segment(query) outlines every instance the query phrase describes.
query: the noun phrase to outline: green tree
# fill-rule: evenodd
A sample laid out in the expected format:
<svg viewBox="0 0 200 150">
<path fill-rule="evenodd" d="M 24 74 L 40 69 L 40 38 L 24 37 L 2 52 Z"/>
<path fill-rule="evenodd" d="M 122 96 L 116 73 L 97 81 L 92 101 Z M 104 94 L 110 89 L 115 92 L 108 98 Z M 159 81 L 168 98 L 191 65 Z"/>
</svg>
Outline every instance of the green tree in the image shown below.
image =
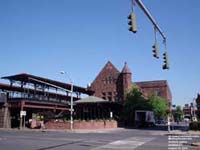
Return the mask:
<svg viewBox="0 0 200 150">
<path fill-rule="evenodd" d="M 126 94 L 126 98 L 123 108 L 123 115 L 124 119 L 130 123 L 133 123 L 134 121 L 135 114 L 135 110 L 151 110 L 151 107 L 147 100 L 144 99 L 146 98 L 144 98 L 142 93 L 135 84 L 132 88 L 131 91 Z"/>
<path fill-rule="evenodd" d="M 153 111 L 156 118 L 158 119 L 165 118 L 167 115 L 168 106 L 166 101 L 165 99 L 158 96 L 152 95 L 148 98 L 149 105 L 151 106 L 151 107 Z"/>
<path fill-rule="evenodd" d="M 176 122 L 178 122 L 182 120 L 183 118 L 183 109 L 182 111 L 181 106 L 176 106 L 176 108 L 174 112 L 173 113 L 174 118 Z"/>
</svg>

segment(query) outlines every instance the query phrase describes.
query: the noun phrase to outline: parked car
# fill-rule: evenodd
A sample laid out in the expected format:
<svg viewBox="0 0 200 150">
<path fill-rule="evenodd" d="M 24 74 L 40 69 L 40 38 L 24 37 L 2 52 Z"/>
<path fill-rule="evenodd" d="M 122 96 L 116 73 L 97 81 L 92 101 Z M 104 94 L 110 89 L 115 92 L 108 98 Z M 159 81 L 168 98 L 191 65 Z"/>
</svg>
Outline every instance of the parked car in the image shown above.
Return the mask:
<svg viewBox="0 0 200 150">
<path fill-rule="evenodd" d="M 155 122 L 158 124 L 167 124 L 167 121 L 164 119 L 159 119 Z"/>
<path fill-rule="evenodd" d="M 153 111 L 140 110 L 136 110 L 135 113 L 135 126 L 138 127 L 145 127 L 154 126 L 155 124 L 154 114 Z"/>
</svg>

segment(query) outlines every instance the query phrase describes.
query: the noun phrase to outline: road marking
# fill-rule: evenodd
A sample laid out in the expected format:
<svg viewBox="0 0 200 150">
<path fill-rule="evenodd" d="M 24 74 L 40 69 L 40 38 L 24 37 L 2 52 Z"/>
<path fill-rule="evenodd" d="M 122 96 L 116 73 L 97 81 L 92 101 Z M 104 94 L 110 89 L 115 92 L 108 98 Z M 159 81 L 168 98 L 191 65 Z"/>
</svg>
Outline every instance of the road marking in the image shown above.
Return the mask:
<svg viewBox="0 0 200 150">
<path fill-rule="evenodd" d="M 76 138 L 68 138 L 62 137 L 64 138 L 56 137 L 38 137 L 34 136 L 36 137 L 26 136 L 17 136 L 17 139 L 20 140 L 20 139 L 25 140 L 23 139 L 30 140 L 34 140 L 32 139 L 36 140 L 34 139 L 39 140 L 45 140 L 49 141 L 47 140 L 58 141 L 82 141 L 83 139 L 78 138 L 80 139 Z M 7 135 L 9 136 L 4 136 L 4 138 L 16 138 L 16 136 L 11 136 Z"/>
<path fill-rule="evenodd" d="M 7 138 L 0 138 L 0 141 L 7 140 Z"/>
<path fill-rule="evenodd" d="M 156 138 L 146 137 L 132 137 L 130 138 L 129 138 L 122 140 L 115 141 L 110 143 L 106 145 L 100 146 L 93 149 L 91 150 L 110 150 L 108 149 L 113 150 L 132 150 L 152 140 Z"/>
</svg>

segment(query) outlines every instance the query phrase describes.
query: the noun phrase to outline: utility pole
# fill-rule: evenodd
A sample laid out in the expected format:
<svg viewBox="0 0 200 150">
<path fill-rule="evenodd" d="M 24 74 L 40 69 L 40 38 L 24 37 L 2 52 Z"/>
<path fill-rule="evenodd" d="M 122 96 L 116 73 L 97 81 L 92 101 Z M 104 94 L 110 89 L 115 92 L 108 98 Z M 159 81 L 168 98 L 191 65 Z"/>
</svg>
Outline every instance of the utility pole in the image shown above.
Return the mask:
<svg viewBox="0 0 200 150">
<path fill-rule="evenodd" d="M 3 124 L 3 128 L 8 128 L 9 124 L 8 126 L 9 119 L 8 121 L 9 117 L 8 119 L 8 101 L 7 103 L 8 97 L 8 93 L 4 92 L 6 93 L 1 93 L 3 96 L 4 101 L 5 99 L 4 104 L 4 111 Z"/>
<path fill-rule="evenodd" d="M 73 110 L 74 112 L 73 105 L 73 82 L 71 81 L 70 80 L 71 84 L 71 94 L 70 107 L 70 129 L 73 130 Z"/>
<path fill-rule="evenodd" d="M 65 71 L 60 71 L 61 74 L 66 74 L 70 81 L 71 87 L 70 94 L 71 92 L 70 106 L 70 129 L 73 130 L 73 111 L 74 113 L 73 104 L 74 106 L 73 101 L 73 83 L 71 79 L 67 74 Z"/>
<path fill-rule="evenodd" d="M 169 133 L 170 131 L 170 124 L 171 124 L 169 115 L 168 114 L 167 119 L 168 131 Z"/>
</svg>

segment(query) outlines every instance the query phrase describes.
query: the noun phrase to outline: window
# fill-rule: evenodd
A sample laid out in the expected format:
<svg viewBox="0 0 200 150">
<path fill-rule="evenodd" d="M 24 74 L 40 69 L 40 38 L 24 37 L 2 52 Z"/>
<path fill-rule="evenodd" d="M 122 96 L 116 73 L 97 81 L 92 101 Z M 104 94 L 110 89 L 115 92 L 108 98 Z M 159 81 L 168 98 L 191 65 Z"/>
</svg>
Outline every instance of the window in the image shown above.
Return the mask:
<svg viewBox="0 0 200 150">
<path fill-rule="evenodd" d="M 161 92 L 160 91 L 156 91 L 154 92 L 155 96 L 161 96 Z"/>
<path fill-rule="evenodd" d="M 112 96 L 112 92 L 108 92 L 108 96 Z"/>
<path fill-rule="evenodd" d="M 106 93 L 104 92 L 102 92 L 102 99 L 106 99 Z"/>
<path fill-rule="evenodd" d="M 104 84 L 111 84 L 115 82 L 114 78 L 111 76 L 109 76 L 104 79 L 106 80 L 103 80 Z"/>
<path fill-rule="evenodd" d="M 108 78 L 108 83 L 111 84 L 113 80 L 113 79 L 110 75 Z"/>
</svg>

